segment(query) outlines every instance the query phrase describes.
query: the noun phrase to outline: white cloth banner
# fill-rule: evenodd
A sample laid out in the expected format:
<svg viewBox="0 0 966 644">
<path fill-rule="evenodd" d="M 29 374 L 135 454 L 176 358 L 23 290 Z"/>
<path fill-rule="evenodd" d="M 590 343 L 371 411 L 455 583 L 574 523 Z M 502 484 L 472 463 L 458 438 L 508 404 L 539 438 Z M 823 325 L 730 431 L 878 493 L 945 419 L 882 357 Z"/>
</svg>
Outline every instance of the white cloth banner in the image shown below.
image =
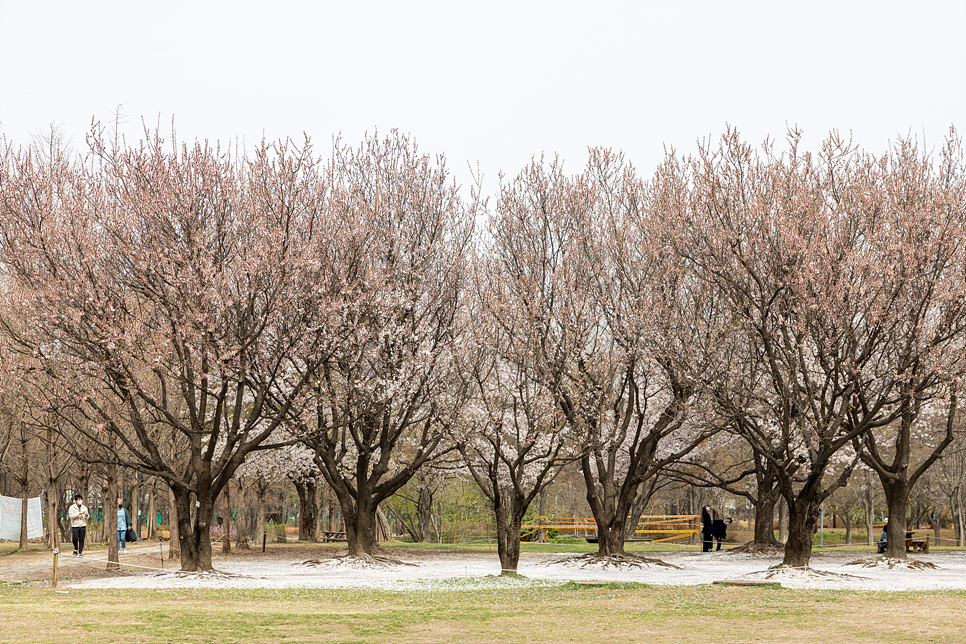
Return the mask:
<svg viewBox="0 0 966 644">
<path fill-rule="evenodd" d="M 21 532 L 22 499 L 13 497 L 0 496 L 0 540 L 19 541 Z M 28 499 L 27 514 L 27 539 L 44 537 L 41 497 Z"/>
</svg>

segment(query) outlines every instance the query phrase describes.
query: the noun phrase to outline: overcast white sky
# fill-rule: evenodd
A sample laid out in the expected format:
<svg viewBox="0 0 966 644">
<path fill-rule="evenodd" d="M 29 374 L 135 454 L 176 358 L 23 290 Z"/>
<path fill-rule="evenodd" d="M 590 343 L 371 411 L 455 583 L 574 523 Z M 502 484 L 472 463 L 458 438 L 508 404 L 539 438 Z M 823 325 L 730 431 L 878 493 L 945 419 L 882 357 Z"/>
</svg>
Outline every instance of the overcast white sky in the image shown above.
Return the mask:
<svg viewBox="0 0 966 644">
<path fill-rule="evenodd" d="M 938 146 L 951 124 L 966 129 L 966 1 L 690 1 L 631 2 L 377 1 L 92 1 L 0 0 L 0 134 L 27 144 L 31 134 L 57 124 L 81 147 L 92 118 L 107 122 L 120 105 L 128 133 L 138 135 L 142 118 L 167 130 L 174 115 L 180 139 L 300 138 L 305 131 L 326 151 L 335 132 L 354 144 L 368 131 L 398 128 L 412 134 L 424 152 L 443 152 L 465 182 L 467 161 L 481 164 L 488 193 L 495 187 L 498 170 L 514 175 L 533 155 L 559 153 L 573 172 L 583 167 L 588 145 L 621 148 L 645 174 L 662 159 L 665 145 L 692 152 L 699 137 L 718 136 L 729 122 L 756 144 L 767 135 L 782 137 L 788 125 L 802 126 L 812 147 L 834 128 L 875 152 L 910 131 Z"/>
</svg>

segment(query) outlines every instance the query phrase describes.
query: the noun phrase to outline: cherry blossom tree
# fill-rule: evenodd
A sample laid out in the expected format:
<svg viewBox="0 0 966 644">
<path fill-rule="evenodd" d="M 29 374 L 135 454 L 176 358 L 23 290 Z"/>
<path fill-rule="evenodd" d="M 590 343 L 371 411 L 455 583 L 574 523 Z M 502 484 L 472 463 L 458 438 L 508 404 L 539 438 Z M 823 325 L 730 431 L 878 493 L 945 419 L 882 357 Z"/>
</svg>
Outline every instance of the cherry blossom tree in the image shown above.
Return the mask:
<svg viewBox="0 0 966 644">
<path fill-rule="evenodd" d="M 308 146 L 262 145 L 251 160 L 238 163 L 212 145 L 198 143 L 165 150 L 160 136 L 150 136 L 137 147 L 107 142 L 97 130 L 90 137 L 91 152 L 83 168 L 60 158 L 39 163 L 31 153 L 6 146 L 2 152 L 0 235 L 8 311 L 16 311 L 17 319 L 4 319 L 5 331 L 39 376 L 31 395 L 75 401 L 71 413 L 61 416 L 98 449 L 89 458 L 109 468 L 128 467 L 166 481 L 173 494 L 182 564 L 184 570 L 211 570 L 209 531 L 213 504 L 247 454 L 261 448 L 298 402 L 317 360 L 326 355 L 333 338 L 329 322 L 338 327 L 341 286 L 317 252 L 325 243 L 307 243 L 305 230 L 319 236 L 328 231 L 322 222 L 325 189 Z M 184 437 L 186 459 L 163 449 L 164 426 Z M 297 349 L 302 376 L 292 379 L 291 355 Z"/>
<path fill-rule="evenodd" d="M 937 166 L 910 140 L 901 140 L 889 153 L 878 159 L 868 158 L 852 198 L 853 207 L 871 217 L 869 238 L 875 242 L 879 275 L 876 329 L 887 338 L 879 359 L 884 368 L 895 374 L 893 388 L 900 397 L 900 414 L 893 424 L 872 426 L 864 438 L 863 462 L 879 475 L 889 510 L 887 558 L 905 558 L 905 534 L 910 492 L 955 438 L 959 381 L 966 375 L 966 179 L 960 141 L 952 131 Z"/>
<path fill-rule="evenodd" d="M 540 337 L 524 315 L 505 306 L 507 285 L 499 263 L 480 261 L 472 305 L 475 312 L 473 329 L 468 333 L 462 354 L 465 373 L 473 396 L 454 437 L 465 465 L 492 506 L 496 522 L 498 554 L 503 575 L 516 574 L 520 556 L 521 524 L 532 502 L 555 478 L 565 464 L 575 459 L 574 447 L 579 448 L 569 435 L 567 422 L 557 405 L 552 391 L 541 382 L 533 361 Z"/>
<path fill-rule="evenodd" d="M 651 216 L 649 192 L 623 157 L 604 150 L 592 150 L 586 172 L 573 178 L 565 175 L 560 162 L 536 161 L 503 187 L 491 226 L 495 256 L 507 278 L 504 301 L 534 328 L 534 360 L 540 380 L 552 391 L 561 410 L 581 444 L 581 466 L 599 537 L 599 556 L 625 562 L 624 539 L 627 516 L 641 486 L 703 441 L 709 424 L 691 415 L 705 339 L 695 333 L 702 325 L 693 310 L 703 299 L 679 271 L 661 223 Z"/>
<path fill-rule="evenodd" d="M 434 163 L 405 136 L 394 131 L 389 137 L 370 136 L 358 150 L 337 145 L 330 167 L 330 217 L 345 233 L 339 252 L 345 256 L 346 279 L 353 284 L 351 313 L 352 326 L 343 351 L 323 358 L 318 377 L 312 380 L 314 399 L 298 422 L 327 484 L 332 488 L 341 506 L 350 556 L 372 557 L 376 546 L 376 515 L 379 504 L 392 496 L 437 454 L 464 398 L 456 373 L 455 351 L 466 320 L 462 310 L 475 214 L 463 204 L 441 158 Z"/>
<path fill-rule="evenodd" d="M 696 272 L 727 297 L 728 309 L 720 321 L 729 328 L 736 355 L 744 352 L 746 367 L 722 372 L 714 385 L 714 402 L 731 418 L 754 450 L 776 466 L 778 485 L 789 506 L 789 532 L 783 566 L 807 566 L 821 502 L 846 483 L 872 432 L 900 420 L 937 381 L 914 377 L 927 352 L 944 345 L 907 332 L 909 311 L 901 306 L 918 284 L 894 276 L 904 273 L 903 263 L 896 261 L 912 230 L 922 231 L 931 225 L 928 216 L 910 227 L 868 188 L 890 174 L 887 163 L 861 153 L 833 134 L 816 156 L 799 151 L 799 133 L 790 133 L 788 151 L 779 155 L 769 143 L 758 156 L 730 130 L 716 150 L 704 145 L 696 156 L 683 162 L 673 155 L 657 173 L 665 195 L 666 216 L 678 220 L 678 248 Z M 901 349 L 911 343 L 929 348 L 903 354 Z M 826 478 L 835 464 L 835 476 Z"/>
<path fill-rule="evenodd" d="M 826 216 L 821 181 L 811 160 L 794 154 L 783 163 L 769 155 L 767 161 L 755 157 L 730 131 L 716 152 L 702 147 L 698 157 L 683 165 L 671 158 L 660 171 L 669 217 L 677 217 L 685 240 L 681 251 L 697 271 L 728 296 L 732 309 L 724 320 L 735 327 L 736 352 L 748 351 L 739 368 L 717 379 L 713 399 L 760 456 L 772 462 L 789 509 L 789 535 L 783 564 L 793 566 L 807 566 L 821 501 L 846 482 L 851 467 L 828 485 L 822 485 L 831 460 L 848 449 L 865 428 L 846 424 L 854 378 L 839 382 L 840 370 L 822 367 L 849 363 L 853 355 L 839 356 L 834 338 L 827 338 L 820 325 L 833 321 L 810 318 L 822 311 L 809 295 L 807 280 L 818 280 L 815 274 L 804 275 L 804 269 L 827 269 L 829 264 L 807 261 L 806 253 L 828 251 L 834 260 L 840 248 Z M 822 283 L 841 272 L 836 268 L 821 276 Z M 834 163 L 844 152 L 836 147 L 828 160 Z"/>
</svg>

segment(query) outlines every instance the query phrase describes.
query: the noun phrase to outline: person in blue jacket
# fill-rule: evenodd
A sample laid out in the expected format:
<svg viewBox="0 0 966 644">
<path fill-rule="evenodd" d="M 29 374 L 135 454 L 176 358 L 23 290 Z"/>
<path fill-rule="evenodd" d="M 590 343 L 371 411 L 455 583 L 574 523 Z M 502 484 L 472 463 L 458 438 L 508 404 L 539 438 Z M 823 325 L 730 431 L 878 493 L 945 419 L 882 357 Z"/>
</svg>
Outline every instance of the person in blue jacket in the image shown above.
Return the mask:
<svg viewBox="0 0 966 644">
<path fill-rule="evenodd" d="M 129 515 L 122 504 L 122 499 L 118 499 L 117 520 L 118 545 L 119 553 L 122 554 L 126 554 L 126 530 L 132 527 Z"/>
</svg>

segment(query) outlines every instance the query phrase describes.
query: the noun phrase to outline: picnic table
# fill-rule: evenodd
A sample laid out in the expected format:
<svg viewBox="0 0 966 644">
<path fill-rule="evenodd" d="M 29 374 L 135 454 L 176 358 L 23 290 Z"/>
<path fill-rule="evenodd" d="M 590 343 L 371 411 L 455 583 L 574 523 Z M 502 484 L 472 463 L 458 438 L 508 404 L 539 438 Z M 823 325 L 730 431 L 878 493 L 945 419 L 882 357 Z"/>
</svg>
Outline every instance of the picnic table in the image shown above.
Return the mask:
<svg viewBox="0 0 966 644">
<path fill-rule="evenodd" d="M 916 538 L 915 535 L 916 531 L 907 530 L 905 536 L 905 548 L 906 552 L 914 551 L 928 554 L 929 550 L 929 538 L 927 534 L 924 538 Z"/>
</svg>

